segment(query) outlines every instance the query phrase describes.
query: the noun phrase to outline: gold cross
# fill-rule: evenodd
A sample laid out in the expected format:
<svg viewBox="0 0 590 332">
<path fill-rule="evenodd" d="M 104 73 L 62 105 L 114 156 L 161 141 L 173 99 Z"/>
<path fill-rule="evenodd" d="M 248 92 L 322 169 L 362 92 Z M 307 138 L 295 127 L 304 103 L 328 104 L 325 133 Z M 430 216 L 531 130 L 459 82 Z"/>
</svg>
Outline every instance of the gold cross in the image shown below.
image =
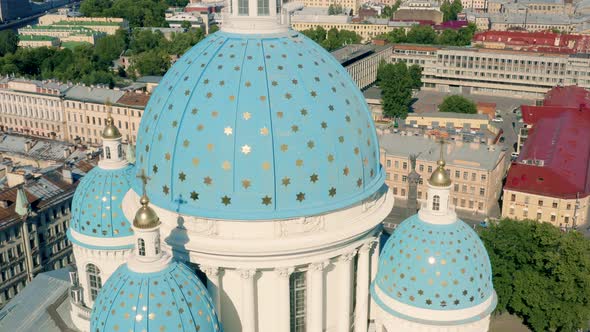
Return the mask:
<svg viewBox="0 0 590 332">
<path fill-rule="evenodd" d="M 444 161 L 444 155 L 443 151 L 444 144 L 448 144 L 448 142 L 441 136 L 440 138 L 439 136 L 438 142 L 440 145 L 440 159 L 438 160 Z"/>
<path fill-rule="evenodd" d="M 151 180 L 151 178 L 147 176 L 144 169 L 142 168 L 140 173 L 136 176 L 137 178 L 141 179 L 142 183 L 142 188 L 144 197 L 146 194 L 146 186 L 149 180 Z"/>
</svg>

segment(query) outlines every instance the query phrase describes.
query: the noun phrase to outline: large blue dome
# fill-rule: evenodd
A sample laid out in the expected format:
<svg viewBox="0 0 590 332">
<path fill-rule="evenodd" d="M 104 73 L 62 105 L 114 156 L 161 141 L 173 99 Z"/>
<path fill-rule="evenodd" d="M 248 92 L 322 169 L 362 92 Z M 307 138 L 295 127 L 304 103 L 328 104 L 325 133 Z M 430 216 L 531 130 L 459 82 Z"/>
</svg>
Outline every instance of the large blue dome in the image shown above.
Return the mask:
<svg viewBox="0 0 590 332">
<path fill-rule="evenodd" d="M 357 203 L 374 193 L 383 185 L 384 175 L 379 163 L 378 143 L 369 110 L 361 93 L 344 68 L 325 50 L 298 32 L 289 29 L 289 33 L 270 35 L 245 35 L 217 32 L 192 48 L 168 71 L 150 99 L 139 128 L 136 158 L 139 168 L 143 168 L 151 179 L 147 187 L 148 195 L 155 205 L 189 215 L 223 219 L 277 219 L 324 213 Z M 141 183 L 134 181 L 135 192 L 141 192 Z"/>
<path fill-rule="evenodd" d="M 211 300 L 206 289 L 192 271 L 185 264 L 174 262 L 161 271 L 150 273 L 137 273 L 130 270 L 126 264 L 119 267 L 107 281 L 95 301 L 90 320 L 90 332 L 137 331 L 152 331 L 207 332 L 222 331 Z"/>
<path fill-rule="evenodd" d="M 375 281 L 375 287 L 379 287 L 384 294 L 396 300 L 411 306 L 428 309 L 443 310 L 461 309 L 475 306 L 489 299 L 493 294 L 492 276 L 490 262 L 486 249 L 476 233 L 460 219 L 451 224 L 437 225 L 422 221 L 417 214 L 402 222 L 396 229 L 384 246 L 380 256 L 378 271 Z"/>
<path fill-rule="evenodd" d="M 95 167 L 82 179 L 75 192 L 72 203 L 72 216 L 70 224 L 70 228 L 81 234 L 93 237 L 102 238 L 119 238 L 133 235 L 133 231 L 129 222 L 125 217 L 122 210 L 122 201 L 124 196 L 130 188 L 131 184 L 131 179 L 135 178 L 134 168 L 131 164 L 122 168 L 110 170 L 99 167 Z M 69 240 L 76 241 L 71 236 Z"/>
</svg>

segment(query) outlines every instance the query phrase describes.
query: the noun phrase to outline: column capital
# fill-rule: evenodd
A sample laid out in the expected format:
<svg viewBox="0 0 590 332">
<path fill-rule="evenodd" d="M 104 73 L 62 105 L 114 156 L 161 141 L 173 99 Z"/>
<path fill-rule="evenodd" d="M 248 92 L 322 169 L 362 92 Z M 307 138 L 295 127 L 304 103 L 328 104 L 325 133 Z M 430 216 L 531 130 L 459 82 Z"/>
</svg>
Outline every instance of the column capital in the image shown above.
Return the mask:
<svg viewBox="0 0 590 332">
<path fill-rule="evenodd" d="M 345 253 L 340 256 L 340 260 L 345 262 L 349 262 L 353 260 L 357 253 L 357 251 L 356 249 L 350 252 Z"/>
<path fill-rule="evenodd" d="M 220 271 L 220 268 L 215 266 L 210 266 L 202 265 L 199 267 L 201 271 L 207 275 L 207 277 L 211 278 L 212 277 L 218 276 Z"/>
<path fill-rule="evenodd" d="M 241 269 L 237 271 L 239 271 L 241 278 L 246 279 L 252 279 L 255 275 L 257 271 L 254 269 Z"/>
<path fill-rule="evenodd" d="M 309 265 L 309 269 L 312 271 L 321 271 L 326 267 L 328 266 L 330 262 L 327 260 L 325 261 L 324 261 L 312 263 Z"/>
<path fill-rule="evenodd" d="M 290 275 L 294 272 L 294 268 L 292 267 L 286 267 L 282 268 L 278 268 L 274 271 L 278 274 L 279 278 L 289 278 Z"/>
<path fill-rule="evenodd" d="M 358 249 L 360 253 L 367 253 L 371 250 L 372 246 L 372 242 L 366 242 Z"/>
</svg>

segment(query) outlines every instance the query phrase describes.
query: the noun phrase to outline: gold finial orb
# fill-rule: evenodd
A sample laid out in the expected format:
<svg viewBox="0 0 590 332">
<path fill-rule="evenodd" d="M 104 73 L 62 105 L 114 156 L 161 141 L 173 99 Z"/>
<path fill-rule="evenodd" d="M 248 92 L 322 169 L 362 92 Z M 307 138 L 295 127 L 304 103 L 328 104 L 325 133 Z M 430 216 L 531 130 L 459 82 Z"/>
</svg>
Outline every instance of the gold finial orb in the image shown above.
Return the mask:
<svg viewBox="0 0 590 332">
<path fill-rule="evenodd" d="M 105 139 L 118 139 L 122 137 L 121 133 L 120 132 L 116 126 L 114 125 L 114 121 L 111 114 L 109 113 L 107 118 L 106 121 L 106 125 L 102 133 L 102 138 Z"/>
<path fill-rule="evenodd" d="M 149 201 L 148 197 L 144 193 L 140 200 L 141 206 L 136 213 L 133 222 L 133 226 L 140 229 L 147 229 L 157 227 L 160 223 L 159 218 L 156 213 L 149 205 Z"/>
<path fill-rule="evenodd" d="M 444 160 L 442 163 L 442 167 L 440 162 L 439 160 L 439 166 L 432 174 L 428 181 L 430 185 L 438 187 L 447 187 L 451 185 L 451 181 L 450 176 L 449 176 L 444 168 Z"/>
</svg>

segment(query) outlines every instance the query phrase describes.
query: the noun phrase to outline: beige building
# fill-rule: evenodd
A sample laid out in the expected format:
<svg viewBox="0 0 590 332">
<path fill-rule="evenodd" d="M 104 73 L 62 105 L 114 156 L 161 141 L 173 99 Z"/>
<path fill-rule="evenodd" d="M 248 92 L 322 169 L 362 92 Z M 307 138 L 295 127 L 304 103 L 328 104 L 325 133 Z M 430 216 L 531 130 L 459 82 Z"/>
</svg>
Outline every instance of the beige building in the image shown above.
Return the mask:
<svg viewBox="0 0 590 332">
<path fill-rule="evenodd" d="M 344 8 L 352 9 L 356 13 L 362 2 L 358 0 L 303 0 L 304 6 L 309 7 L 316 7 L 327 8 L 331 5 L 340 5 Z"/>
<path fill-rule="evenodd" d="M 95 145 L 100 144 L 100 132 L 104 126 L 104 122 L 110 107 L 116 125 L 124 136 L 134 142 L 141 116 L 150 96 L 143 92 L 129 92 L 100 87 L 89 87 L 78 85 L 68 85 L 52 82 L 45 82 L 30 80 L 5 78 L 0 81 L 0 130 L 19 133 L 28 135 Z M 107 103 L 113 105 L 107 108 Z"/>
<path fill-rule="evenodd" d="M 45 36 L 27 35 L 20 35 L 19 40 L 18 47 L 58 47 L 59 45 L 59 39 L 54 37 Z"/>
<path fill-rule="evenodd" d="M 81 27 L 112 35 L 119 29 L 128 29 L 129 27 L 128 22 L 122 18 L 106 17 L 71 17 L 61 14 L 48 14 L 39 18 L 39 25 L 42 26 L 67 27 Z"/>
<path fill-rule="evenodd" d="M 495 208 L 502 189 L 502 179 L 505 172 L 505 153 L 495 146 L 457 141 L 449 141 L 444 150 L 447 170 L 452 178 L 453 186 L 451 193 L 452 204 L 460 211 L 477 214 L 481 217 L 486 216 Z M 408 176 L 411 171 L 409 156 L 413 154 L 419 154 L 417 158 L 416 169 L 423 179 L 428 178 L 437 165 L 436 163 L 439 157 L 440 144 L 435 140 L 434 136 L 418 136 L 388 133 L 379 136 L 381 151 L 381 162 L 386 171 L 386 182 L 397 199 L 407 200 L 408 194 Z M 420 202 L 425 202 L 427 187 L 425 181 L 421 180 L 418 186 L 417 197 Z"/>
<path fill-rule="evenodd" d="M 406 125 L 417 128 L 426 128 L 430 129 L 439 127 L 444 128 L 449 128 L 462 129 L 464 128 L 476 130 L 489 130 L 490 124 L 488 116 L 483 114 L 470 114 L 452 113 L 435 112 L 431 113 L 410 113 L 405 120 Z"/>
<path fill-rule="evenodd" d="M 346 30 L 353 31 L 360 35 L 363 41 L 369 41 L 378 36 L 390 32 L 399 27 L 385 23 L 383 24 L 372 24 L 344 22 L 336 23 L 324 22 L 294 21 L 292 23 L 292 28 L 299 31 L 316 28 L 318 26 L 328 30 L 335 28 L 339 30 Z"/>
<path fill-rule="evenodd" d="M 404 61 L 409 64 L 419 64 L 423 69 L 423 89 L 452 93 L 466 93 L 494 95 L 527 98 L 535 98 L 542 97 L 546 91 L 559 84 L 580 86 L 590 88 L 590 58 L 583 54 L 563 54 L 457 47 L 441 47 L 418 45 L 398 44 L 393 47 L 392 62 Z"/>
</svg>

